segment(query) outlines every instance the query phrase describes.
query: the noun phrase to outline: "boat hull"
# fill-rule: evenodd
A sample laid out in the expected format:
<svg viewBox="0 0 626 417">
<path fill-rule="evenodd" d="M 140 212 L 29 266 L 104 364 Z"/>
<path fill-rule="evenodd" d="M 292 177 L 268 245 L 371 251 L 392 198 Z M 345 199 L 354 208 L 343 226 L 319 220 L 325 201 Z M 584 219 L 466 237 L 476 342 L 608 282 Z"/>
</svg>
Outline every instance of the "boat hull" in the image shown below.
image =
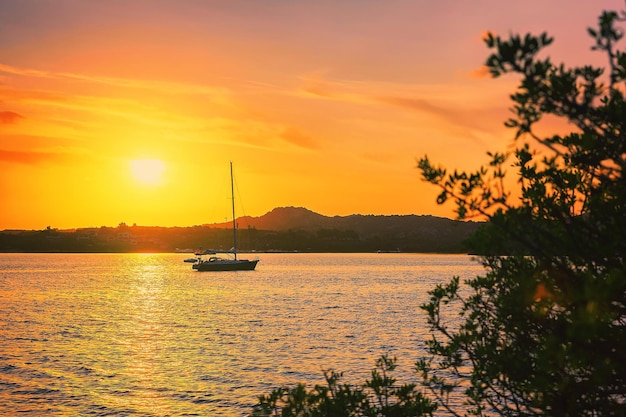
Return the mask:
<svg viewBox="0 0 626 417">
<path fill-rule="evenodd" d="M 200 272 L 221 271 L 245 271 L 254 270 L 259 260 L 217 260 L 215 261 L 204 261 L 194 264 L 192 268 Z"/>
</svg>

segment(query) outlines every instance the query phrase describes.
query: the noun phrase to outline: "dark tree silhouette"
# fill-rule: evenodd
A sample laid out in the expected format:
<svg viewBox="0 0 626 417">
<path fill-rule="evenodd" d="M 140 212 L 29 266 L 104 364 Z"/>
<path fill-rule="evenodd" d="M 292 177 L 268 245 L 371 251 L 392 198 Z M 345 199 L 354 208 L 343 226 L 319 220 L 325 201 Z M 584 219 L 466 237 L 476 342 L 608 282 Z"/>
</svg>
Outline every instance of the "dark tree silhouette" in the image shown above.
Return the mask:
<svg viewBox="0 0 626 417">
<path fill-rule="evenodd" d="M 615 48 L 624 32 L 615 26 L 620 19 L 617 12 L 603 12 L 598 29 L 588 29 L 595 42 L 593 49 L 606 53 L 609 68 L 579 67 L 569 68 L 538 57 L 538 53 L 553 40 L 545 34 L 538 36 L 512 36 L 507 41 L 489 33 L 485 43 L 495 51 L 486 62 L 493 77 L 511 73 L 522 75 L 518 89 L 512 96 L 514 116 L 505 124 L 516 131 L 513 152 L 491 154 L 491 164 L 472 173 L 448 173 L 442 168 L 433 166 L 426 157 L 418 162 L 424 178 L 442 189 L 438 201 L 454 200 L 459 217 L 485 216 L 490 224 L 474 237 L 474 249 L 486 255 L 481 259 L 489 272 L 461 285 L 458 278 L 431 291 L 431 302 L 424 306 L 435 334 L 429 342 L 430 356 L 417 363 L 424 381 L 443 405 L 456 415 L 496 414 L 511 416 L 573 416 L 626 415 L 626 251 L 626 108 L 624 97 L 626 74 L 626 55 Z M 536 126 L 546 115 L 563 119 L 573 128 L 570 134 L 544 137 L 536 133 Z M 512 163 L 517 172 L 520 198 L 515 200 L 504 188 L 505 166 Z M 468 410 L 453 410 L 446 398 L 453 392 L 464 393 L 468 402 Z M 461 314 L 455 327 L 449 317 L 456 307 Z"/>
<path fill-rule="evenodd" d="M 505 40 L 490 34 L 485 41 L 494 51 L 486 63 L 494 78 L 509 73 L 521 75 L 520 85 L 512 96 L 514 116 L 505 124 L 516 131 L 512 152 L 491 154 L 489 165 L 471 173 L 447 171 L 431 164 L 426 156 L 418 162 L 423 178 L 442 189 L 437 202 L 455 201 L 459 217 L 481 216 L 490 222 L 473 237 L 474 250 L 481 252 L 486 274 L 460 284 L 458 277 L 430 291 L 431 301 L 424 306 L 433 332 L 428 344 L 428 355 L 415 365 L 423 383 L 442 407 L 454 415 L 557 416 L 626 416 L 626 182 L 626 105 L 624 99 L 626 75 L 626 54 L 615 48 L 624 32 L 616 27 L 621 15 L 612 11 L 601 14 L 598 29 L 588 29 L 595 42 L 593 48 L 608 55 L 607 69 L 588 66 L 569 68 L 539 57 L 539 52 L 553 41 L 547 34 L 518 36 Z M 395 364 L 383 356 L 369 381 L 360 386 L 339 385 L 339 374 L 327 373 L 327 386 L 283 388 L 261 398 L 255 410 L 256 416 L 416 416 L 432 414 L 434 406 L 409 383 L 399 387 L 387 376 Z M 570 134 L 541 137 L 535 128 L 544 116 L 563 118 L 573 127 Z M 516 168 L 520 196 L 515 198 L 504 188 L 507 164 Z M 465 399 L 465 406 L 450 402 L 451 394 Z"/>
</svg>

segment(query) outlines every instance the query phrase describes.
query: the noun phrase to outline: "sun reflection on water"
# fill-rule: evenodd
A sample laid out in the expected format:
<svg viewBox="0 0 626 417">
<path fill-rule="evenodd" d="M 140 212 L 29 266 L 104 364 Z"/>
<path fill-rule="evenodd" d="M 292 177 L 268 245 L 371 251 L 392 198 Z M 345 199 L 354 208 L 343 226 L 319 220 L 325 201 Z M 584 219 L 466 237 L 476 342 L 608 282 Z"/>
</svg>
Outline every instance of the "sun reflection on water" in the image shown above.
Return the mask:
<svg viewBox="0 0 626 417">
<path fill-rule="evenodd" d="M 246 415 L 258 396 L 281 384 L 323 382 L 322 369 L 332 368 L 345 372 L 347 381 L 361 381 L 367 377 L 375 359 L 382 353 L 397 355 L 405 379 L 412 377 L 411 370 L 427 335 L 419 305 L 427 299 L 427 290 L 453 276 L 471 277 L 481 269 L 464 256 L 388 255 L 265 255 L 262 268 L 254 272 L 213 274 L 193 272 L 178 255 L 4 255 L 0 257 L 0 415 L 12 415 L 27 411 L 35 415 L 128 415 L 151 416 L 205 415 L 233 417 Z"/>
</svg>

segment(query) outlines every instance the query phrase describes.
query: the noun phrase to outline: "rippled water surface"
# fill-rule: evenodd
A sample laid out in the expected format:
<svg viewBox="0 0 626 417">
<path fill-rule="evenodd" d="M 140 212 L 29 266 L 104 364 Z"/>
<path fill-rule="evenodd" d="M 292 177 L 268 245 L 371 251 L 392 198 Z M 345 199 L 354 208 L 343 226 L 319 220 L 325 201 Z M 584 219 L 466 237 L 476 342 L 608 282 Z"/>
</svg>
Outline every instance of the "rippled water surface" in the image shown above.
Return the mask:
<svg viewBox="0 0 626 417">
<path fill-rule="evenodd" d="M 359 383 L 367 377 L 375 359 L 385 352 L 396 356 L 409 379 L 412 366 L 422 352 L 426 335 L 425 318 L 418 306 L 428 299 L 426 291 L 456 275 L 467 279 L 481 272 L 481 267 L 467 255 L 377 254 L 262 254 L 256 272 L 195 272 L 182 254 L 0 254 L 0 415 L 215 416 L 245 416 L 260 394 L 267 394 L 275 386 L 305 382 L 311 384 L 323 381 L 322 369 L 344 370 L 346 379 Z"/>
</svg>

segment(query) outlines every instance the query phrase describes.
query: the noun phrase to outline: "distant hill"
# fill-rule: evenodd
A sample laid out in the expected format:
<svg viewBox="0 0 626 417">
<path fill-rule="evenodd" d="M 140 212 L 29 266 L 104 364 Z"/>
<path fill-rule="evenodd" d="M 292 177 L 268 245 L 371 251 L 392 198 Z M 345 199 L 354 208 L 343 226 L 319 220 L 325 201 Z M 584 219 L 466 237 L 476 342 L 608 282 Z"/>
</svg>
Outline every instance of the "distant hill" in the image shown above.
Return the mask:
<svg viewBox="0 0 626 417">
<path fill-rule="evenodd" d="M 276 231 L 299 230 L 312 231 L 322 229 L 352 230 L 364 236 L 369 236 L 379 234 L 392 234 L 410 231 L 420 231 L 427 234 L 435 234 L 451 229 L 464 234 L 473 232 L 480 223 L 455 221 L 450 219 L 428 215 L 363 215 L 357 214 L 345 216 L 325 216 L 302 207 L 279 207 L 259 217 L 244 216 L 237 218 L 237 226 L 241 229 L 251 227 L 261 230 L 271 230 Z M 223 228 L 232 228 L 232 221 L 223 223 L 209 224 L 208 226 Z"/>
<path fill-rule="evenodd" d="M 325 216 L 302 207 L 279 207 L 259 217 L 244 216 L 237 219 L 238 229 L 252 228 L 260 230 L 283 232 L 288 231 L 297 231 L 314 232 L 322 230 L 352 231 L 361 239 L 367 239 L 378 238 L 386 240 L 395 238 L 405 240 L 413 238 L 419 241 L 430 241 L 432 246 L 445 251 L 452 247 L 459 251 L 463 241 L 469 237 L 481 224 L 476 222 L 465 222 L 429 215 L 363 215 L 357 214 L 345 216 Z M 231 222 L 208 225 L 217 228 L 229 228 L 233 226 Z"/>
<path fill-rule="evenodd" d="M 245 251 L 351 252 L 372 252 L 381 251 L 467 253 L 464 242 L 481 224 L 473 222 L 463 222 L 434 216 L 402 215 L 371 215 L 325 216 L 300 207 L 279 207 L 259 217 L 244 216 L 237 219 L 239 249 Z M 116 227 L 109 227 L 63 230 L 49 228 L 39 231 L 0 231 L 0 252 L 169 252 L 181 248 L 210 248 L 218 250 L 229 250 L 232 245 L 232 222 L 226 222 L 192 227 L 150 227 L 121 224 Z"/>
</svg>

